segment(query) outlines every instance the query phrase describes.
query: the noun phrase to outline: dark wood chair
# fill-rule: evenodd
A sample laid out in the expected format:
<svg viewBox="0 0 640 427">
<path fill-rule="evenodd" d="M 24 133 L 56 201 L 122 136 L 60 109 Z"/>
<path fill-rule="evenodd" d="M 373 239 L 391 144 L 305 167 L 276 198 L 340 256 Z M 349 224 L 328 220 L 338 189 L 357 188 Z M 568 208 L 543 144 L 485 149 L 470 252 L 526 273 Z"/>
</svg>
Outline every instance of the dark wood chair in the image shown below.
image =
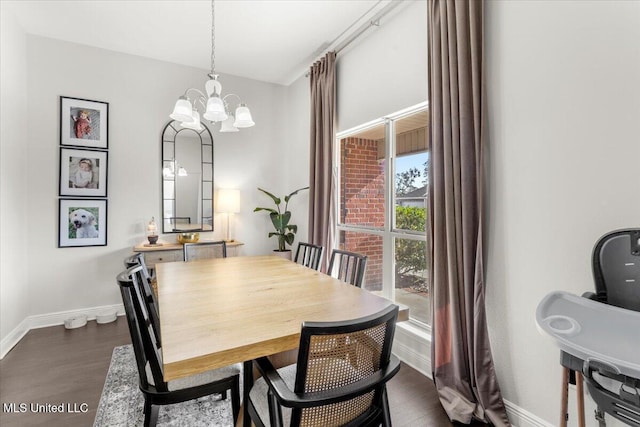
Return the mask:
<svg viewBox="0 0 640 427">
<path fill-rule="evenodd" d="M 146 306 L 152 324 L 155 337 L 159 347 L 161 346 L 160 330 L 159 311 L 157 299 L 157 291 L 155 281 L 155 277 L 151 276 L 145 264 L 143 253 L 137 253 L 124 259 L 124 264 L 127 269 L 138 266 L 142 267 L 137 272 L 141 276 L 139 282 L 140 292 L 144 298 L 143 300 Z"/>
<path fill-rule="evenodd" d="M 124 263 L 125 267 L 128 268 L 132 267 L 136 265 L 140 265 L 143 267 L 142 272 L 145 277 L 150 280 L 155 280 L 154 274 L 147 267 L 145 262 L 143 253 L 138 252 L 125 258 Z"/>
<path fill-rule="evenodd" d="M 235 366 L 231 366 L 210 371 L 200 374 L 167 382 L 163 378 L 162 362 L 160 349 L 155 339 L 155 334 L 151 332 L 153 326 L 144 303 L 144 298 L 140 291 L 140 283 L 142 279 L 141 266 L 135 266 L 117 275 L 117 280 L 121 293 L 136 360 L 139 377 L 139 385 L 144 397 L 144 427 L 155 426 L 158 418 L 159 406 L 178 403 L 221 392 L 224 400 L 227 390 L 231 390 L 231 400 L 234 424 L 237 420 L 240 405 L 239 382 L 240 369 Z"/>
<path fill-rule="evenodd" d="M 319 270 L 323 252 L 325 251 L 323 246 L 300 242 L 297 248 L 295 257 L 293 261 L 302 265 L 315 270 Z"/>
<path fill-rule="evenodd" d="M 183 248 L 184 252 L 184 260 L 188 262 L 201 259 L 220 258 L 226 258 L 227 254 L 226 241 L 210 241 L 212 242 L 207 242 L 185 243 Z"/>
<path fill-rule="evenodd" d="M 327 273 L 332 276 L 353 285 L 361 288 L 364 278 L 367 260 L 368 257 L 357 253 L 338 249 L 334 249 L 332 252 Z"/>
<path fill-rule="evenodd" d="M 256 426 L 366 426 L 391 425 L 386 388 L 386 383 L 400 370 L 400 362 L 391 352 L 398 307 L 391 306 L 377 314 L 356 320 L 336 322 L 303 322 L 297 363 L 277 370 L 265 356 L 254 361 L 262 375 L 255 383 L 250 392 L 248 409 L 251 419 Z"/>
</svg>

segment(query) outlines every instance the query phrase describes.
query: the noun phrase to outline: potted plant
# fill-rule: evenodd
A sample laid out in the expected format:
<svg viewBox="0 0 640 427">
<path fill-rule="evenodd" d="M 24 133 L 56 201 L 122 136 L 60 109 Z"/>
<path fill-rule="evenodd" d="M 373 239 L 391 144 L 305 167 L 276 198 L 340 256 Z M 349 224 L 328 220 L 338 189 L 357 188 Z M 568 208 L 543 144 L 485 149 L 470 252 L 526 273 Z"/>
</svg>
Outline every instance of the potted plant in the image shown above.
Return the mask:
<svg viewBox="0 0 640 427">
<path fill-rule="evenodd" d="M 286 253 L 290 259 L 292 251 L 285 246 L 293 243 L 297 229 L 297 225 L 290 224 L 291 213 L 288 209 L 288 203 L 292 197 L 301 191 L 309 188 L 308 186 L 296 190 L 288 195 L 284 196 L 284 209 L 281 209 L 282 199 L 263 189 L 259 188 L 257 189 L 270 197 L 276 205 L 276 209 L 261 207 L 256 207 L 253 212 L 263 211 L 267 211 L 276 231 L 269 233 L 269 237 L 277 236 L 278 240 L 278 249 L 273 251 L 280 254 Z"/>
</svg>

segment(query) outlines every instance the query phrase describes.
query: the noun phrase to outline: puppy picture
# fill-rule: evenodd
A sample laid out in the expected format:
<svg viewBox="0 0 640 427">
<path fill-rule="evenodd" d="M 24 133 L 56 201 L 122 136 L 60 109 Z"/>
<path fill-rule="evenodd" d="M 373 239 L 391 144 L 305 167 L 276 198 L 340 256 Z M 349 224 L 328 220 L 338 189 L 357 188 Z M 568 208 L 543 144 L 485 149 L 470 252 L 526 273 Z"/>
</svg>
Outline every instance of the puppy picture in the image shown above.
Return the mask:
<svg viewBox="0 0 640 427">
<path fill-rule="evenodd" d="M 107 224 L 108 220 L 107 207 L 108 200 L 104 199 L 61 199 L 59 201 L 59 217 L 58 248 L 72 247 L 103 246 L 107 246 Z"/>
<path fill-rule="evenodd" d="M 74 209 L 69 215 L 69 223 L 70 227 L 69 238 L 97 238 L 99 235 L 97 227 L 97 221 L 98 209 L 96 208 L 78 209 L 70 208 Z M 89 209 L 95 211 L 90 213 Z"/>
</svg>

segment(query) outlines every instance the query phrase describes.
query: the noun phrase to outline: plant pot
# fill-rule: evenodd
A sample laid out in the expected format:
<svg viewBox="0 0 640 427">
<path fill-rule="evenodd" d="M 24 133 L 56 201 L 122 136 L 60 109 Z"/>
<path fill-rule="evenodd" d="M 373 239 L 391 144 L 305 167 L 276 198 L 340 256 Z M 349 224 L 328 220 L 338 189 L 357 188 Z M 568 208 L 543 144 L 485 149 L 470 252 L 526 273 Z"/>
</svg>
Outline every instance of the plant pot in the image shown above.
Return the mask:
<svg viewBox="0 0 640 427">
<path fill-rule="evenodd" d="M 292 260 L 292 251 L 290 250 L 281 251 L 277 250 L 274 250 L 273 253 L 278 256 L 284 258 L 288 260 Z"/>
</svg>

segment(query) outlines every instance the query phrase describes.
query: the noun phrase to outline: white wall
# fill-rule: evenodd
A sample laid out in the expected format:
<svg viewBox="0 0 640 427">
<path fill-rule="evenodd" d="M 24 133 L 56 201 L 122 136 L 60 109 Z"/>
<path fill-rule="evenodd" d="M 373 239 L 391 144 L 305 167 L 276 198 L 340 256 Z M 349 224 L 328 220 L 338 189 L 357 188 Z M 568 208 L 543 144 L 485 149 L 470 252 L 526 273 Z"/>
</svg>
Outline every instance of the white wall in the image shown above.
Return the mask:
<svg viewBox="0 0 640 427">
<path fill-rule="evenodd" d="M 365 36 L 357 39 L 337 55 L 337 131 L 343 131 L 417 104 L 427 100 L 427 31 L 426 27 L 427 11 L 427 1 L 406 1 L 380 20 L 380 27 L 371 27 Z"/>
<path fill-rule="evenodd" d="M 486 3 L 487 90 L 489 126 L 489 191 L 487 275 L 487 310 L 494 357 L 504 397 L 553 425 L 557 424 L 560 404 L 560 370 L 558 349 L 536 330 L 534 318 L 537 303 L 552 290 L 564 290 L 577 294 L 593 289 L 590 260 L 593 244 L 605 232 L 619 228 L 640 226 L 640 141 L 638 134 L 640 105 L 640 2 L 586 2 L 492 1 Z M 588 425 L 595 425 L 591 411 L 587 410 Z M 575 421 L 575 409 L 571 405 L 572 425 Z"/>
<path fill-rule="evenodd" d="M 288 194 L 294 190 L 309 185 L 310 163 L 310 82 L 308 77 L 302 76 L 286 88 L 286 109 L 284 113 L 286 134 L 282 147 L 286 165 L 282 182 L 285 186 L 282 192 Z M 309 241 L 308 219 L 309 205 L 309 191 L 302 191 L 292 198 L 289 207 L 292 213 L 292 222 L 298 226 L 298 230 L 293 248 L 295 250 L 298 242 L 304 242 Z"/>
<path fill-rule="evenodd" d="M 122 260 L 131 250 L 132 246 L 144 240 L 144 226 L 151 216 L 160 217 L 160 135 L 175 100 L 188 86 L 202 88 L 206 78 L 206 71 L 35 36 L 27 36 L 28 126 L 28 169 L 21 164 L 16 177 L 27 181 L 27 240 L 29 263 L 28 286 L 31 299 L 29 314 L 33 315 L 119 303 L 120 298 L 114 278 L 122 268 Z M 59 129 L 59 95 L 84 98 L 109 102 L 109 164 L 108 247 L 57 248 L 57 236 Z M 274 187 L 280 184 L 281 177 L 276 160 L 281 137 L 280 117 L 284 102 L 284 87 L 225 75 L 221 79 L 226 93 L 239 93 L 251 108 L 257 126 L 234 134 L 220 134 L 214 129 L 215 187 L 235 187 L 241 190 L 242 213 L 238 215 L 236 238 L 246 243 L 245 254 L 268 253 L 272 247 L 267 238 L 268 224 L 251 212 L 258 198 L 256 186 Z M 222 237 L 223 230 L 217 218 L 215 232 L 202 237 Z"/>
<path fill-rule="evenodd" d="M 0 84 L 2 91 L 0 111 L 0 199 L 0 339 L 8 336 L 10 332 L 17 328 L 28 314 L 28 302 L 29 296 L 27 270 L 28 265 L 27 240 L 28 223 L 25 219 L 27 211 L 27 182 L 30 160 L 27 156 L 27 148 L 30 142 L 27 133 L 34 120 L 29 119 L 27 112 L 26 88 L 27 82 L 26 35 L 16 22 L 13 14 L 0 3 L 1 28 L 0 41 Z M 14 332 L 20 336 L 25 330 Z"/>
</svg>

